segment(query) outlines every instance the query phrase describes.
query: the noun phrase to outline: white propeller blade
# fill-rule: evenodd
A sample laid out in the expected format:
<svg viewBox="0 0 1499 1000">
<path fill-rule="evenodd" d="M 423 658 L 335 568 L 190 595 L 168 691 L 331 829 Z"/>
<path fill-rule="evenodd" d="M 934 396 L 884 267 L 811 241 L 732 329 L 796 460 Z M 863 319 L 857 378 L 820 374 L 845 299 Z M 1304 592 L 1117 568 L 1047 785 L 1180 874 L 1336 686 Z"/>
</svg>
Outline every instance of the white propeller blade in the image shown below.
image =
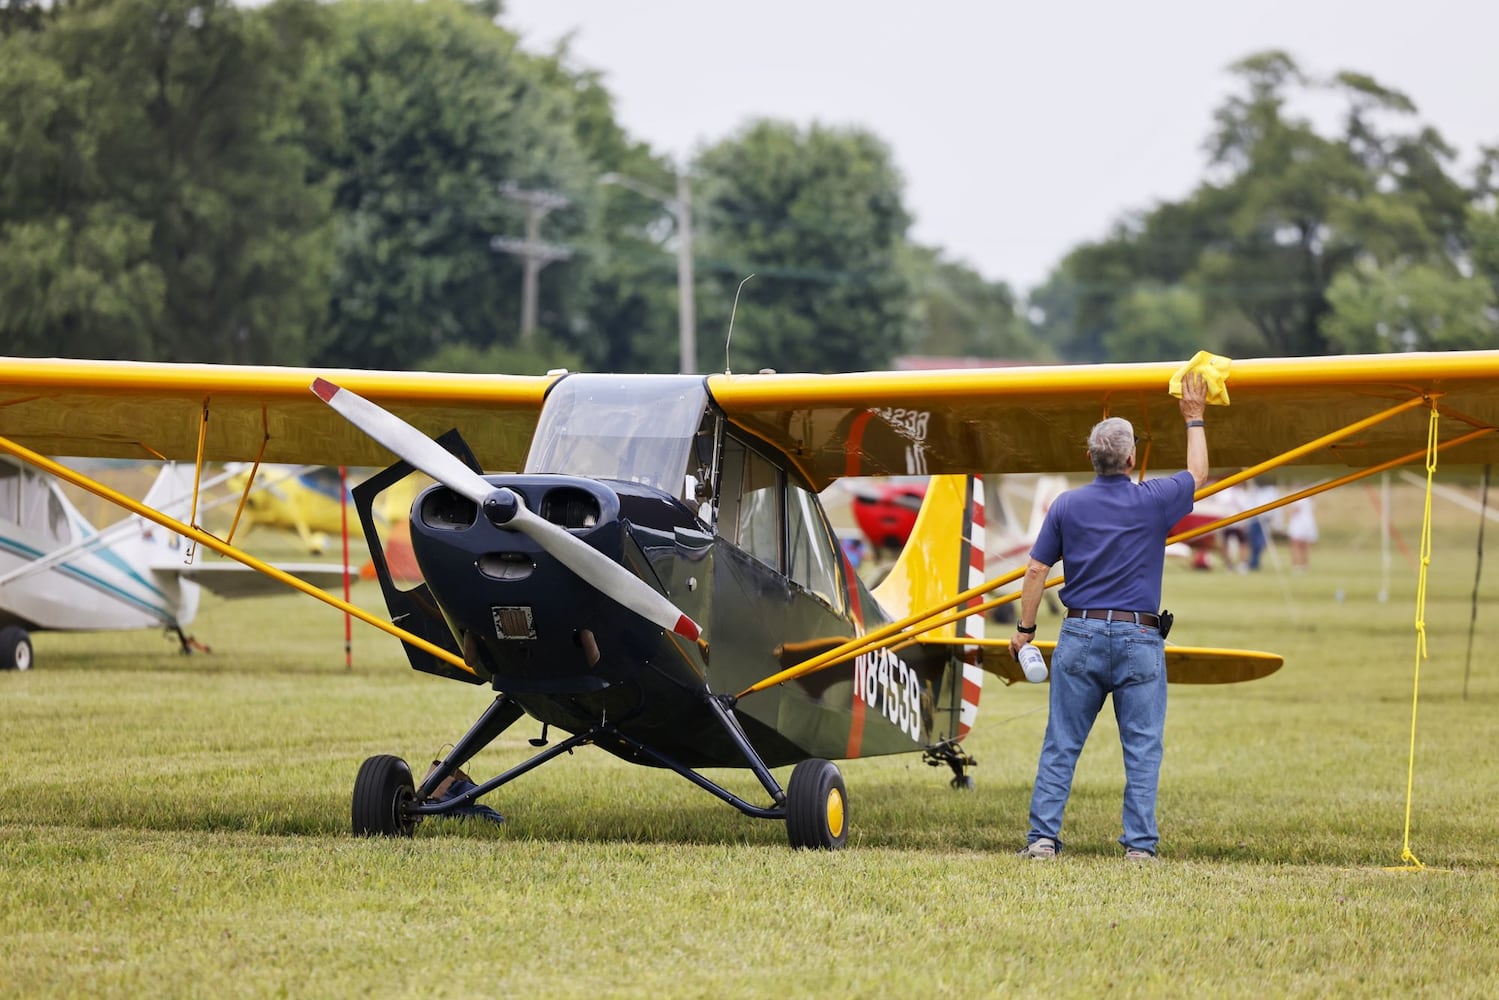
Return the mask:
<svg viewBox="0 0 1499 1000">
<path fill-rule="evenodd" d="M 698 643 L 700 630 L 694 620 L 628 570 L 562 528 L 532 513 L 518 494 L 492 485 L 420 431 L 371 402 L 320 377 L 312 384 L 312 391 L 343 416 L 403 460 L 486 510 L 491 506 L 485 501 L 498 500 L 507 507 L 513 501 L 514 513 L 505 524 L 526 535 L 582 579 L 613 600 L 659 626 Z"/>
<path fill-rule="evenodd" d="M 310 387 L 316 395 L 353 424 L 392 452 L 435 480 L 481 506 L 495 489 L 486 480 L 427 436 L 398 417 L 358 395 L 318 377 Z"/>
</svg>

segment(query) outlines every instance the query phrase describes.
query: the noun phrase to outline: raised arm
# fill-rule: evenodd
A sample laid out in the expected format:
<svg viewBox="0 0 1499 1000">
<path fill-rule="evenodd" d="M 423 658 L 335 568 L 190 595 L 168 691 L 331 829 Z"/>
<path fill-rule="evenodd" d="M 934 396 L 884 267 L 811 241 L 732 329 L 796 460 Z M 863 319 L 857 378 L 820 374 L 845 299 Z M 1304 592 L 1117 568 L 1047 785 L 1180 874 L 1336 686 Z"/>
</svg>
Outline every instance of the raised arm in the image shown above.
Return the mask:
<svg viewBox="0 0 1499 1000">
<path fill-rule="evenodd" d="M 1209 472 L 1209 462 L 1205 431 L 1204 413 L 1206 405 L 1207 383 L 1202 375 L 1192 371 L 1182 379 L 1182 394 L 1179 401 L 1181 413 L 1186 422 L 1187 448 L 1187 468 L 1194 477 L 1196 487 L 1200 488 L 1206 482 Z"/>
</svg>

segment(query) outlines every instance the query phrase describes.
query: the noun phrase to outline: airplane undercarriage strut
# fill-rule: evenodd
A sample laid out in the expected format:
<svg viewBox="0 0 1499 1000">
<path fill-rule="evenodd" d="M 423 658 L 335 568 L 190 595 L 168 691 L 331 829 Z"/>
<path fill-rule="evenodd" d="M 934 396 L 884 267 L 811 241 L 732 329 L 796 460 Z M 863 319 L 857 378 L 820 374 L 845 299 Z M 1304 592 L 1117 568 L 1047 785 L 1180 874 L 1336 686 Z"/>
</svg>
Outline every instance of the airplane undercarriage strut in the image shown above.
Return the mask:
<svg viewBox="0 0 1499 1000">
<path fill-rule="evenodd" d="M 166 631 L 174 633 L 178 641 L 180 654 L 190 655 L 196 651 L 207 653 L 211 653 L 211 648 L 194 637 L 185 633 L 179 624 L 171 624 L 166 627 Z"/>
<path fill-rule="evenodd" d="M 774 802 L 770 807 L 756 806 L 674 758 L 618 730 L 613 724 L 601 723 L 551 745 L 512 768 L 457 795 L 437 801 L 428 801 L 442 783 L 524 715 L 523 709 L 505 694 L 499 695 L 449 753 L 437 762 L 416 791 L 415 801 L 406 806 L 408 816 L 444 815 L 470 805 L 486 794 L 562 754 L 592 743 L 622 744 L 684 778 L 751 817 L 786 820 L 786 794 L 750 742 L 726 701 L 724 696 L 706 694 L 706 702 Z"/>
</svg>

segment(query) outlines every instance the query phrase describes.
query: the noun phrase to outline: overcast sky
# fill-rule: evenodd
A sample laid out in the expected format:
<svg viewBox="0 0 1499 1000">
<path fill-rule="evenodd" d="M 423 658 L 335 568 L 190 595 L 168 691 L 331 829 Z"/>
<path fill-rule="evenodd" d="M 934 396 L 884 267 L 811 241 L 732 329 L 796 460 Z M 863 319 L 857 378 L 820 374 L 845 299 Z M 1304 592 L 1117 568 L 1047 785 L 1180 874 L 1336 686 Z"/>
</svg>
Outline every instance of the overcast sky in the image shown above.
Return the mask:
<svg viewBox="0 0 1499 1000">
<path fill-rule="evenodd" d="M 1284 48 L 1307 73 L 1324 77 L 1345 69 L 1363 72 L 1414 100 L 1422 122 L 1436 127 L 1461 152 L 1464 182 L 1480 144 L 1499 145 L 1499 0 L 1251 0 L 1230 5 L 1212 0 L 1038 1 L 763 0 L 740 4 L 699 0 L 507 0 L 501 23 L 521 33 L 526 48 L 543 52 L 571 30 L 575 64 L 602 71 L 624 129 L 680 162 L 756 117 L 865 127 L 890 144 L 914 224 L 911 236 L 1025 292 L 1079 242 L 1103 236 L 1121 214 L 1186 195 L 1203 177 L 1212 112 L 1235 87 L 1227 65 L 1266 48 Z M 1306 108 L 1320 122 L 1328 109 Z"/>
</svg>

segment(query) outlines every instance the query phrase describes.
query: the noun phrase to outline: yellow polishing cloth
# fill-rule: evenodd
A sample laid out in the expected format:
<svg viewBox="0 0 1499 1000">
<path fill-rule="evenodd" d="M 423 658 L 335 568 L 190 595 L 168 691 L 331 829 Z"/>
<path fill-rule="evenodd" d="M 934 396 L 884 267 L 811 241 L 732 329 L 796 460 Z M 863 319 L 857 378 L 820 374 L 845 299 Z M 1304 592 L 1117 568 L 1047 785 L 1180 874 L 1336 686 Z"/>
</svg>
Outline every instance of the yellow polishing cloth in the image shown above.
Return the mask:
<svg viewBox="0 0 1499 1000">
<path fill-rule="evenodd" d="M 1188 374 L 1194 372 L 1202 375 L 1207 384 L 1207 393 L 1206 402 L 1215 405 L 1229 405 L 1229 396 L 1226 385 L 1232 361 L 1228 358 L 1205 351 L 1199 351 L 1194 357 L 1172 375 L 1169 384 L 1170 395 L 1180 398 L 1182 394 L 1182 380 Z"/>
</svg>

